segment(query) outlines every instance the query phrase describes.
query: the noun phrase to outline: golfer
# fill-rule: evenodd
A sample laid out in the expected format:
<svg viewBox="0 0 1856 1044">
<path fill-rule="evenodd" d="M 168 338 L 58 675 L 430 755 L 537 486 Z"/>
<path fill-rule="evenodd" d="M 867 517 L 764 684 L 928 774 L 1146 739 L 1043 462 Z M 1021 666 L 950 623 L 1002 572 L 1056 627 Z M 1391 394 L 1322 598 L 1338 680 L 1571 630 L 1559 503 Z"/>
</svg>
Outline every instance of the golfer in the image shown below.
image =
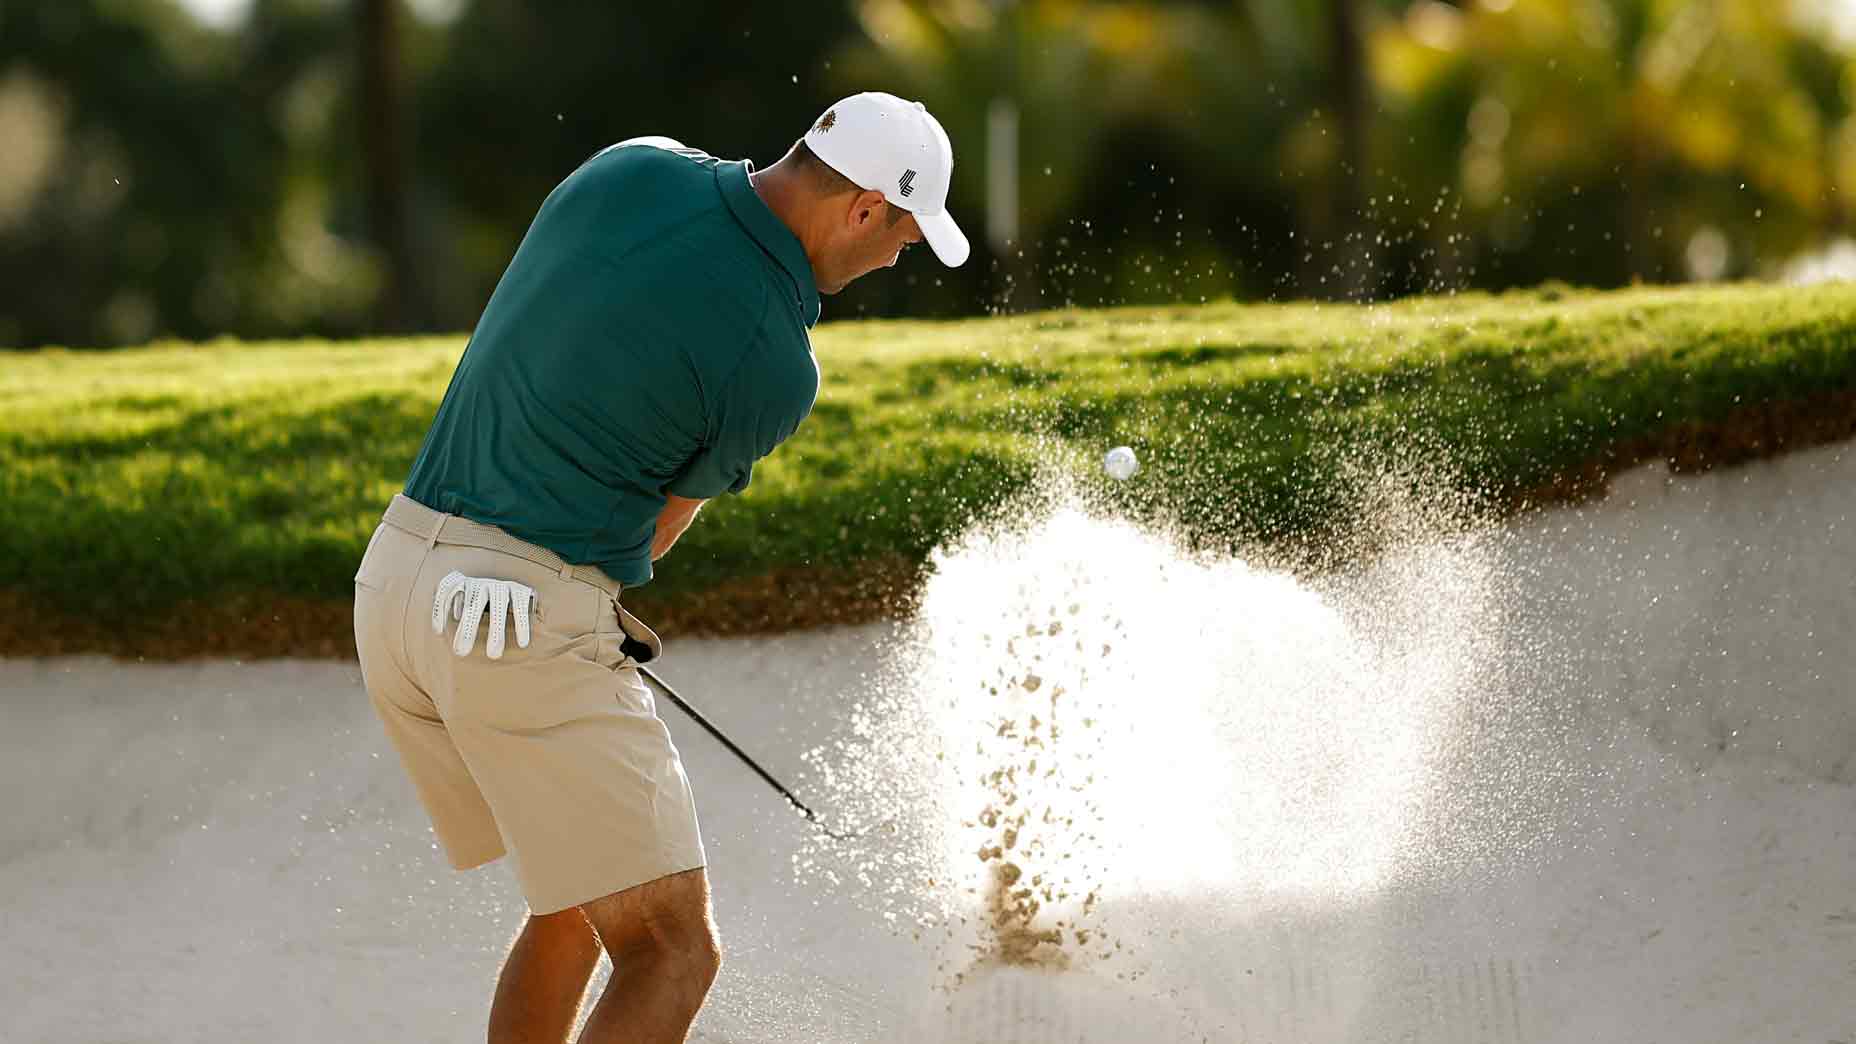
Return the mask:
<svg viewBox="0 0 1856 1044">
<path fill-rule="evenodd" d="M 747 489 L 755 463 L 792 434 L 812 409 L 820 380 L 807 333 L 820 316 L 820 294 L 832 294 L 924 239 L 947 266 L 963 264 L 969 244 L 945 208 L 953 157 L 947 134 L 921 104 L 868 92 L 833 104 L 779 162 L 758 172 L 750 161 L 722 161 L 663 137 L 629 139 L 592 156 L 546 198 L 475 328 L 401 494 L 394 496 L 355 576 L 355 633 L 365 685 L 453 867 L 467 870 L 511 853 L 530 913 L 502 968 L 490 1016 L 489 1041 L 565 1041 L 603 947 L 615 969 L 579 1040 L 639 1044 L 683 1042 L 721 963 L 697 814 L 681 761 L 636 668 L 661 654 L 659 638 L 620 604 L 623 590 L 645 583 L 708 498 Z"/>
</svg>

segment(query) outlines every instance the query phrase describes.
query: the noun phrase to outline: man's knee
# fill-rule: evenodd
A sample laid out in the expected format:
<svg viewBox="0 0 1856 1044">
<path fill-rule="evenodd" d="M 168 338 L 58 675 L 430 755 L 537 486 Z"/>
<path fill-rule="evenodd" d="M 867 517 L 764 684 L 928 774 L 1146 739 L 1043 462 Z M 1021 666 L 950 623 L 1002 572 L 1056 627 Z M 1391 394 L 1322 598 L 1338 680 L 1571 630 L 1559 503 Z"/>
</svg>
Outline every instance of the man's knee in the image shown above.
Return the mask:
<svg viewBox="0 0 1856 1044">
<path fill-rule="evenodd" d="M 571 907 L 551 914 L 538 915 L 531 912 L 524 926 L 524 934 L 537 942 L 554 947 L 578 947 L 596 945 L 598 941 L 595 930 L 579 908 Z"/>
<path fill-rule="evenodd" d="M 675 966 L 683 977 L 699 982 L 705 991 L 719 971 L 722 954 L 711 911 L 709 889 L 705 871 L 699 868 L 653 881 L 583 904 L 580 908 L 615 964 L 627 960 L 647 960 Z"/>
<path fill-rule="evenodd" d="M 722 964 L 722 951 L 718 934 L 710 921 L 699 934 L 689 940 L 684 952 L 690 977 L 706 993 L 718 975 Z"/>
</svg>

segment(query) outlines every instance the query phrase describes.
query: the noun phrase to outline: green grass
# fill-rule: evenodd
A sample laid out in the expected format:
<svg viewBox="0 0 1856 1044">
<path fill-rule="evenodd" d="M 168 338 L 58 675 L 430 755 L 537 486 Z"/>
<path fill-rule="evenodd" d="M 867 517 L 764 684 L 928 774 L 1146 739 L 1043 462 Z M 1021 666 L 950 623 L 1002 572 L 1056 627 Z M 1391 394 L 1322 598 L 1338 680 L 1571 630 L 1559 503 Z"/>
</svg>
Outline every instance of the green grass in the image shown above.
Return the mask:
<svg viewBox="0 0 1856 1044">
<path fill-rule="evenodd" d="M 1856 285 L 1798 289 L 1756 286 L 1590 293 L 1559 290 L 1417 299 L 1385 306 L 1235 305 L 1058 312 L 963 322 L 828 323 L 813 338 L 825 379 L 817 408 L 797 436 L 759 467 L 749 493 L 713 504 L 661 569 L 654 596 L 673 597 L 774 568 L 922 558 L 935 544 L 1030 483 L 1041 464 L 1077 468 L 1092 488 L 1106 485 L 1091 463 L 1111 444 L 1133 444 L 1146 467 L 1138 481 L 1103 492 L 1133 513 L 1164 517 L 1201 544 L 1253 546 L 1319 538 L 1347 520 L 1338 460 L 1423 453 L 1455 487 L 1497 497 L 1534 487 L 1619 445 L 1688 422 L 1717 422 L 1736 407 L 1856 388 Z M 72 612 L 155 613 L 183 599 L 233 592 L 347 598 L 355 564 L 386 500 L 399 488 L 463 344 L 462 337 L 337 343 L 171 345 L 104 353 L 50 350 L 0 355 L 0 584 Z"/>
</svg>

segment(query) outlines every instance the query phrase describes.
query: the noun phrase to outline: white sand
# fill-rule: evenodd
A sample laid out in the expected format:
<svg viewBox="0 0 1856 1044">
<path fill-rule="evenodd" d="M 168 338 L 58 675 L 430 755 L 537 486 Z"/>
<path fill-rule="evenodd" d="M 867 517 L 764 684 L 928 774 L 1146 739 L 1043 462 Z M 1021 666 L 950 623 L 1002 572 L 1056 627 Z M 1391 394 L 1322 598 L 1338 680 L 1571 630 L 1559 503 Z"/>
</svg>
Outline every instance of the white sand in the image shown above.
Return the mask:
<svg viewBox="0 0 1856 1044">
<path fill-rule="evenodd" d="M 875 901 L 848 864 L 832 888 L 800 821 L 756 779 L 663 702 L 698 793 L 729 960 L 696 1039 L 780 1042 L 895 1041 L 1856 1041 L 1856 676 L 1848 637 L 1856 631 L 1856 450 L 1844 445 L 1691 480 L 1638 471 L 1604 505 L 1537 515 L 1513 526 L 1493 557 L 1512 669 L 1490 673 L 1490 703 L 1456 702 L 1423 732 L 1431 789 L 1374 884 L 1294 891 L 1260 878 L 1141 890 L 1104 874 L 1104 905 L 1124 954 L 1054 972 L 968 966 L 931 931 L 919 942 L 884 920 L 904 903 Z M 0 662 L 4 803 L 0 809 L 1 1041 L 480 1040 L 495 972 L 524 908 L 505 864 L 462 876 L 449 871 L 360 691 L 356 668 L 340 663 L 140 665 L 79 658 Z M 767 641 L 672 641 L 664 675 L 829 816 L 839 799 L 800 754 L 845 731 L 843 711 L 894 672 L 895 632 L 879 626 Z M 1320 807 L 1373 807 L 1360 773 L 1350 793 L 1308 795 Z M 1357 583 L 1410 584 L 1412 562 L 1390 561 Z M 1236 824 L 1260 864 L 1296 847 L 1287 829 L 1271 852 Z M 1547 697 L 1554 711 L 1541 717 L 1500 702 Z M 1208 831 L 1233 811 L 1202 792 Z M 1236 723 L 1276 729 L 1283 710 L 1244 715 Z M 1142 835 L 1161 850 L 1181 840 L 1175 826 Z"/>
</svg>

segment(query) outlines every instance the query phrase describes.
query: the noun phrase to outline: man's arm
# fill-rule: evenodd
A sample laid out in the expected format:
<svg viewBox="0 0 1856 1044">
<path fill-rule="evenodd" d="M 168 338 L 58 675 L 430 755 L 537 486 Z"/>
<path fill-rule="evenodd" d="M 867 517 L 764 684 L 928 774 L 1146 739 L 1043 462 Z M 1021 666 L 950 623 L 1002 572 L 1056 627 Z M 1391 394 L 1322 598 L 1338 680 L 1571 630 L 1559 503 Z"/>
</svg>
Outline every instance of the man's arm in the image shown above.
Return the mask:
<svg viewBox="0 0 1856 1044">
<path fill-rule="evenodd" d="M 651 549 L 651 559 L 655 562 L 666 554 L 687 528 L 706 501 L 702 499 L 692 499 L 668 493 L 665 507 L 658 517 Z"/>
<path fill-rule="evenodd" d="M 765 343 L 766 333 L 762 330 L 734 375 L 705 403 L 703 440 L 694 454 L 665 486 L 666 503 L 656 523 L 652 547 L 653 562 L 666 554 L 707 499 L 726 493 L 740 494 L 748 487 L 755 464 L 792 435 L 814 406 L 819 384 L 818 370 L 807 343 L 802 339 L 780 351 Z"/>
</svg>

